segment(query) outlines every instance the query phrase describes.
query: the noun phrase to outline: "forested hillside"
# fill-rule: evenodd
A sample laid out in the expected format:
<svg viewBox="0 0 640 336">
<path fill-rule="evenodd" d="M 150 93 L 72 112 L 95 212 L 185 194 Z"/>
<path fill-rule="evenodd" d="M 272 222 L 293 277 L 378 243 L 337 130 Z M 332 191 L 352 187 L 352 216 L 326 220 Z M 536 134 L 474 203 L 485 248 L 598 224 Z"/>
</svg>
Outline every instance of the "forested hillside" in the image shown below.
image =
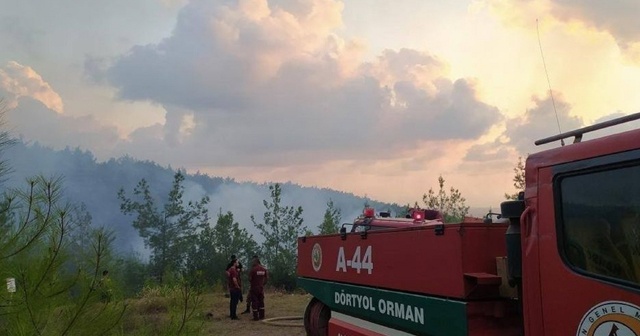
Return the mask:
<svg viewBox="0 0 640 336">
<path fill-rule="evenodd" d="M 166 201 L 177 167 L 162 167 L 152 162 L 140 161 L 130 157 L 115 158 L 101 163 L 90 152 L 77 149 L 55 150 L 36 144 L 27 145 L 21 141 L 5 149 L 4 159 L 8 161 L 12 171 L 6 178 L 3 187 L 16 187 L 24 184 L 26 179 L 38 175 L 49 177 L 61 177 L 65 195 L 74 203 L 83 204 L 91 217 L 92 226 L 102 226 L 113 229 L 115 233 L 115 246 L 117 250 L 126 251 L 132 250 L 141 253 L 144 257 L 148 254 L 137 231 L 132 225 L 133 218 L 122 213 L 117 195 L 119 188 L 130 192 L 142 178 L 148 182 L 152 194 L 160 205 Z M 185 174 L 185 200 L 197 200 L 205 196 L 211 198 L 208 207 L 214 225 L 216 216 L 220 213 L 232 212 L 236 221 L 251 234 L 260 243 L 263 238 L 250 220 L 251 215 L 261 219 L 265 210 L 263 201 L 269 198 L 269 183 L 261 184 L 246 182 L 239 182 L 227 177 L 215 177 L 202 174 Z M 283 205 L 302 206 L 304 224 L 310 231 L 317 233 L 329 201 L 333 201 L 335 208 L 340 210 L 343 223 L 351 221 L 361 212 L 365 201 L 379 209 L 390 209 L 395 212 L 400 207 L 333 190 L 302 186 L 285 181 L 273 181 L 281 183 Z"/>
</svg>

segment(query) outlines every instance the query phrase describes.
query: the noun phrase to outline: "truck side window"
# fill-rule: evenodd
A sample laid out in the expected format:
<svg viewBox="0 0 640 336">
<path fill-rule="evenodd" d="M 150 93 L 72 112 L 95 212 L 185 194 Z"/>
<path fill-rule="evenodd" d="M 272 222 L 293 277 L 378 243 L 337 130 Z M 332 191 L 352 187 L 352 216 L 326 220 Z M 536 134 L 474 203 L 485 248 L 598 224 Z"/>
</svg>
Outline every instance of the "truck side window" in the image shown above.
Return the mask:
<svg viewBox="0 0 640 336">
<path fill-rule="evenodd" d="M 596 170 L 579 174 L 569 174 L 558 179 L 561 204 L 560 240 L 559 245 L 567 263 L 575 269 L 581 272 L 607 278 L 614 281 L 622 281 L 626 283 L 640 284 L 640 166 L 615 167 L 605 170 Z"/>
</svg>

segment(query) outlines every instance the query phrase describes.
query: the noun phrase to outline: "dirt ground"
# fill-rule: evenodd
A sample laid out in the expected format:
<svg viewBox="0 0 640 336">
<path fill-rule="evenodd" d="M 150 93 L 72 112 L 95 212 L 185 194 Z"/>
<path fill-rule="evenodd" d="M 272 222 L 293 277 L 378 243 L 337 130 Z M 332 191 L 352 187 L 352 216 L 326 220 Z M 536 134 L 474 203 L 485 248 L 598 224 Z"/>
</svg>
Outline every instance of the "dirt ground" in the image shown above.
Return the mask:
<svg viewBox="0 0 640 336">
<path fill-rule="evenodd" d="M 204 310 L 203 314 L 209 314 L 204 323 L 203 334 L 221 336 L 229 335 L 238 336 L 304 336 L 305 334 L 302 324 L 302 317 L 307 304 L 311 300 L 311 296 L 300 294 L 269 293 L 265 295 L 265 303 L 266 319 L 278 317 L 299 317 L 299 319 L 282 321 L 282 323 L 298 325 L 299 326 L 276 326 L 261 322 L 252 321 L 252 314 L 240 314 L 246 307 L 246 303 L 241 303 L 238 307 L 238 312 L 239 320 L 230 320 L 228 317 L 229 305 L 229 299 L 220 294 L 213 294 L 205 295 L 203 299 Z"/>
</svg>

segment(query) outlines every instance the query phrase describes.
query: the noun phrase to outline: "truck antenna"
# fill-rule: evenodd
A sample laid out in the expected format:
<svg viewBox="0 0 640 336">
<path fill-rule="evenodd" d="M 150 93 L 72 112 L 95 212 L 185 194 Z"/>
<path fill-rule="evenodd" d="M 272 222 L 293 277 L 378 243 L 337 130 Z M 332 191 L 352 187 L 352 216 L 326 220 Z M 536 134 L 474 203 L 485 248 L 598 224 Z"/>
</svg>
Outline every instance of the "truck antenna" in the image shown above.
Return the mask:
<svg viewBox="0 0 640 336">
<path fill-rule="evenodd" d="M 548 85 L 550 97 L 551 99 L 558 127 L 559 133 L 562 133 L 560 125 L 557 111 L 554 98 L 547 69 L 540 37 L 538 20 L 536 17 L 536 28 L 540 51 Z M 560 139 L 561 143 L 561 147 L 565 145 L 563 139 Z"/>
</svg>

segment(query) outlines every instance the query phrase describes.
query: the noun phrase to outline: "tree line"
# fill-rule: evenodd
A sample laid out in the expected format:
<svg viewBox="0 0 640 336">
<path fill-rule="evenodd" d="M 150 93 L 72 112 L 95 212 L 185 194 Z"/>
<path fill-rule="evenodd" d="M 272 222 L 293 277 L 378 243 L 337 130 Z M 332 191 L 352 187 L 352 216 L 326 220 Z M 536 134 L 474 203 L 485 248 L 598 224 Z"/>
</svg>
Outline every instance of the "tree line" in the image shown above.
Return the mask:
<svg viewBox="0 0 640 336">
<path fill-rule="evenodd" d="M 253 255 L 259 255 L 270 268 L 272 285 L 289 290 L 295 288 L 295 270 L 297 250 L 297 238 L 308 232 L 302 217 L 303 210 L 301 206 L 296 207 L 282 204 L 282 189 L 278 183 L 269 186 L 270 199 L 263 201 L 265 211 L 261 219 L 251 216 L 252 223 L 259 231 L 265 240 L 260 244 L 235 220 L 232 212 L 219 211 L 214 225 L 210 225 L 210 218 L 207 206 L 210 200 L 206 195 L 197 201 L 188 201 L 184 199 L 184 173 L 178 170 L 174 176 L 173 184 L 164 204 L 154 199 L 148 183 L 143 178 L 129 195 L 122 187 L 117 194 L 121 204 L 120 211 L 133 217 L 132 225 L 137 229 L 151 253 L 148 266 L 150 276 L 159 283 L 163 283 L 172 278 L 179 277 L 186 277 L 201 285 L 210 286 L 224 281 L 224 270 L 232 255 L 236 255 L 242 263 L 247 263 Z"/>
</svg>

